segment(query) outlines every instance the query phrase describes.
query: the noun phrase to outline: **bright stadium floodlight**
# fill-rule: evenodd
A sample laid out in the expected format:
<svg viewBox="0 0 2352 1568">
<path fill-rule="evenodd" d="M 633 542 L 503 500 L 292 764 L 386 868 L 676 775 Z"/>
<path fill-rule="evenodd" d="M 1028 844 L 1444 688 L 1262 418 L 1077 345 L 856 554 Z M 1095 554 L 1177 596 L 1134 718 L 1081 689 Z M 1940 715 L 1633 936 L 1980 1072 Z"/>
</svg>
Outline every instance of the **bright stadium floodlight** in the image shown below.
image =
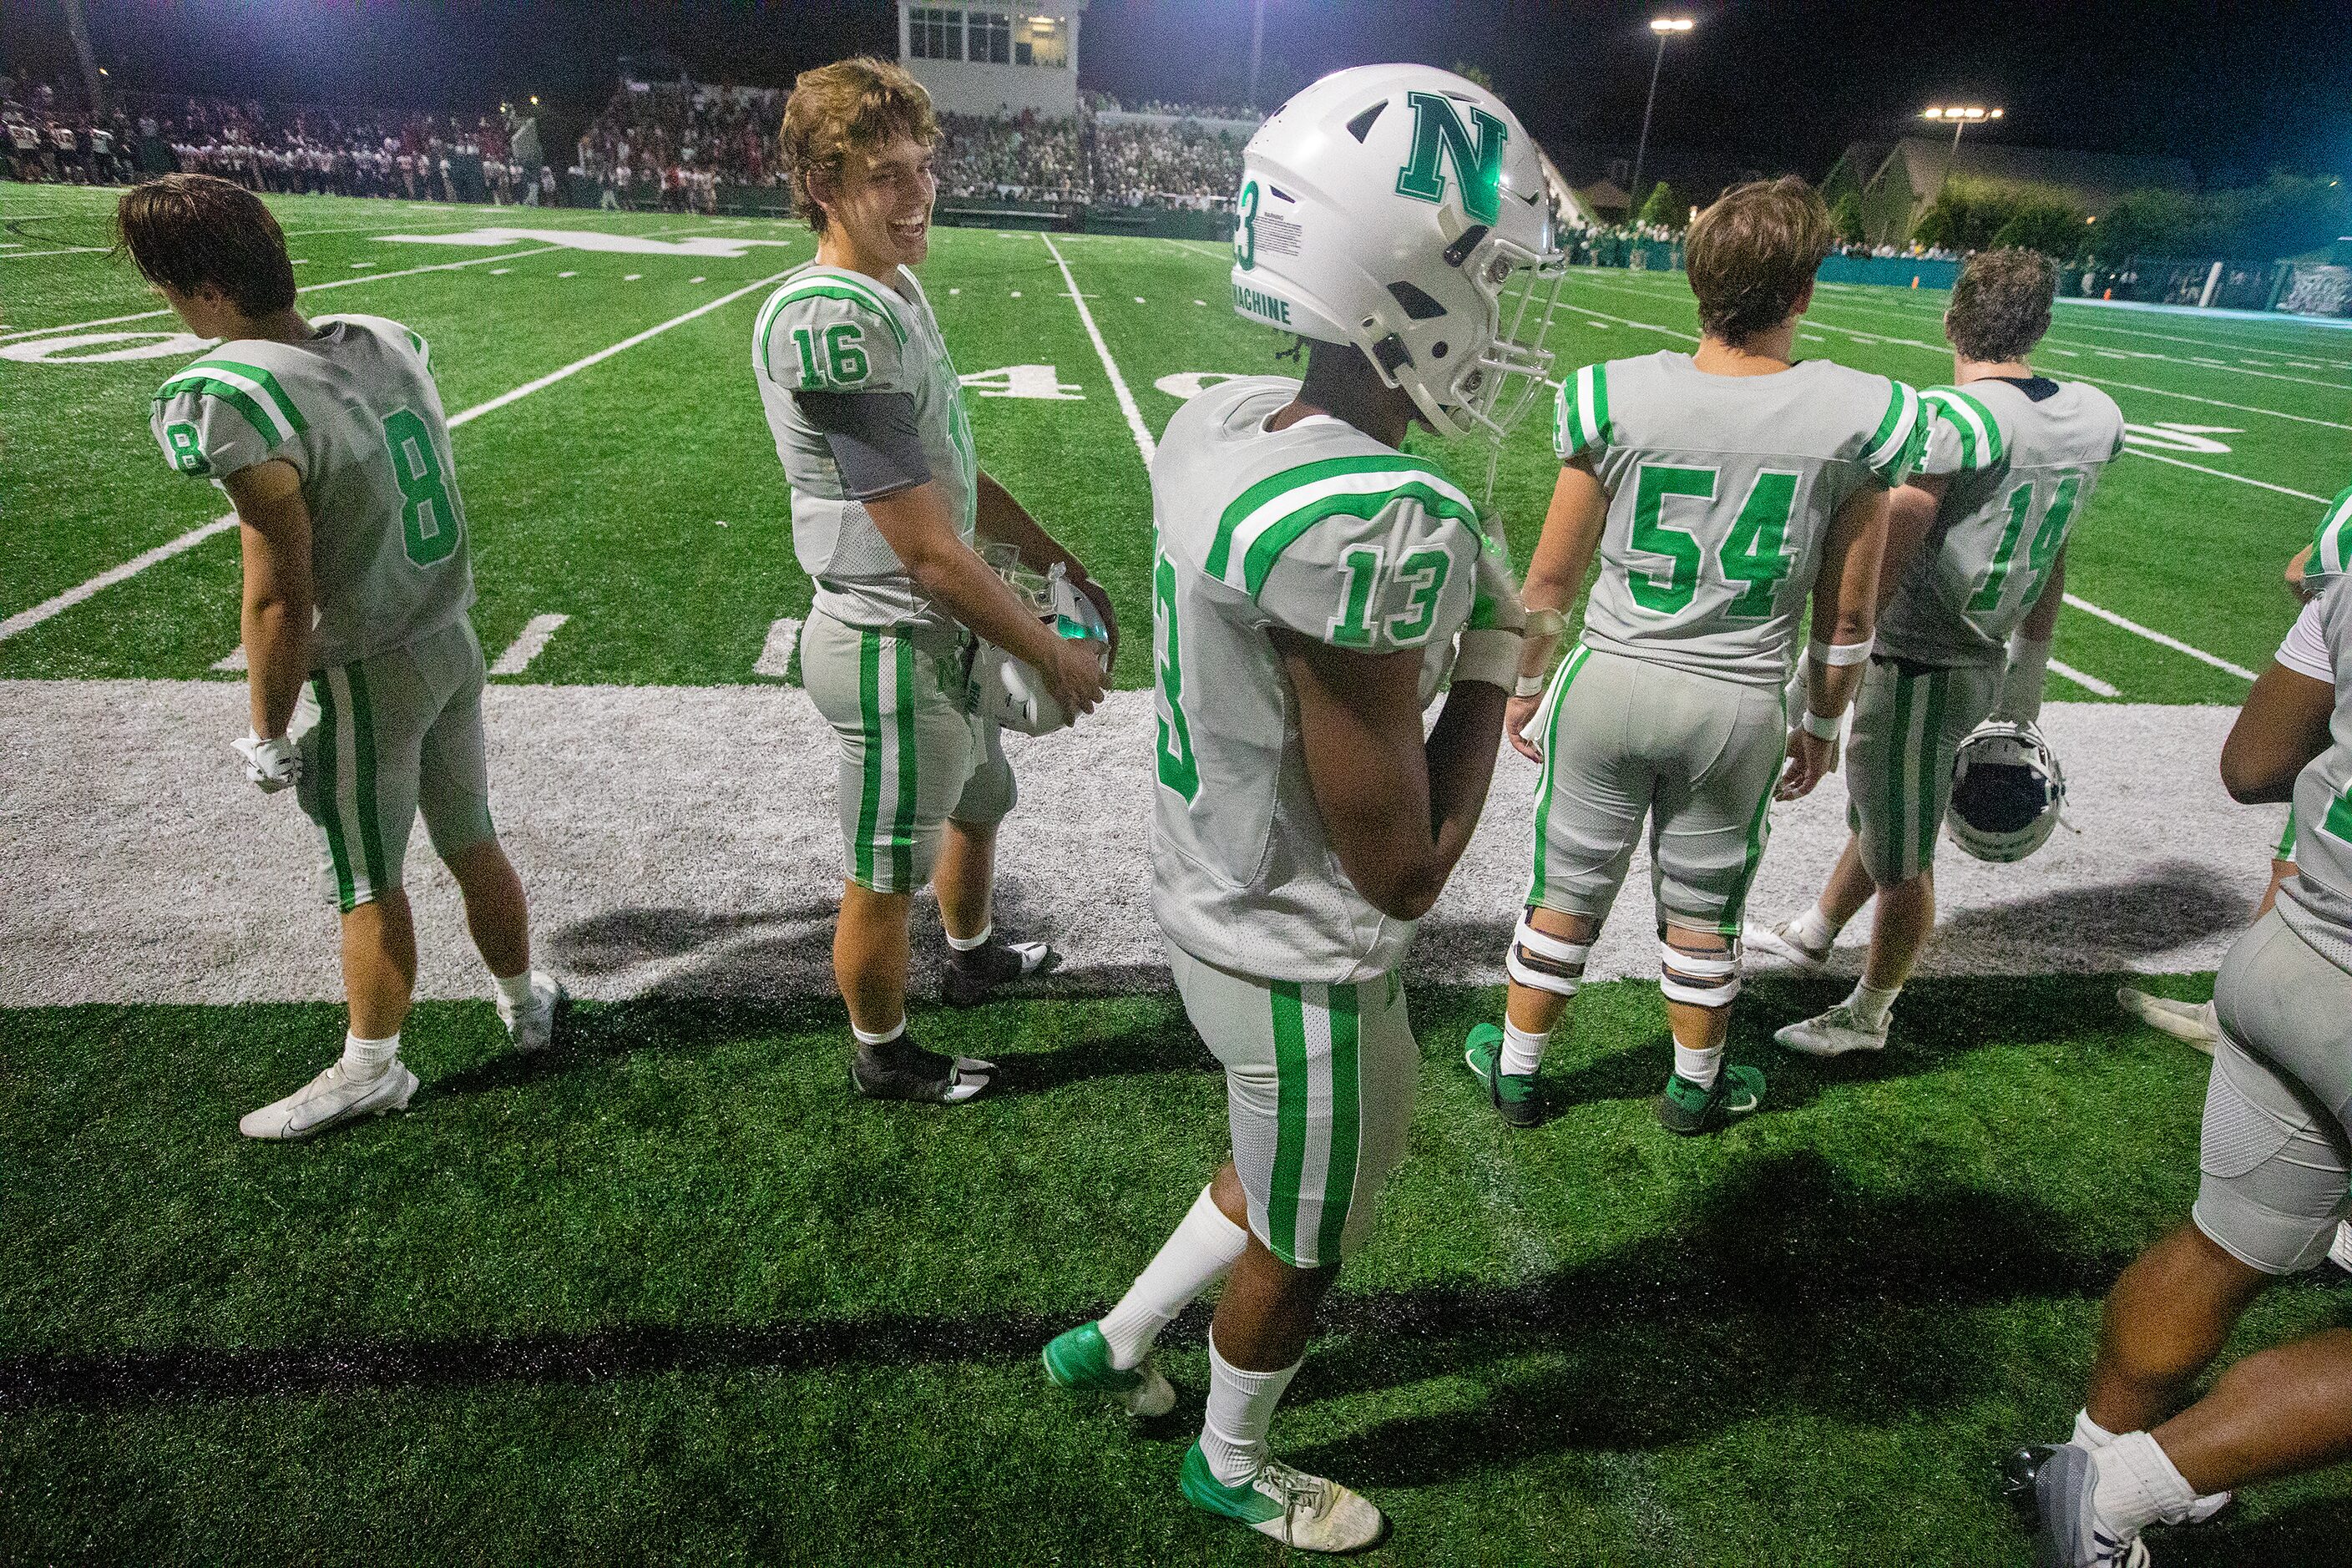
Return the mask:
<svg viewBox="0 0 2352 1568">
<path fill-rule="evenodd" d="M 1919 118 L 1932 121 L 1948 121 L 1953 127 L 1953 138 L 1944 171 L 1937 184 L 1934 199 L 1938 199 L 1956 164 L 1961 135 L 1969 125 L 2001 119 L 2005 111 L 2000 107 L 1987 108 L 1980 105 L 1932 105 L 1920 111 Z"/>
<path fill-rule="evenodd" d="M 1637 219 L 1641 199 L 1640 182 L 1665 43 L 1668 37 L 1690 32 L 1696 25 L 1692 17 L 1660 17 L 1653 18 L 1649 26 L 1657 38 L 1657 47 L 1637 151 L 1632 172 L 1628 217 Z"/>
</svg>

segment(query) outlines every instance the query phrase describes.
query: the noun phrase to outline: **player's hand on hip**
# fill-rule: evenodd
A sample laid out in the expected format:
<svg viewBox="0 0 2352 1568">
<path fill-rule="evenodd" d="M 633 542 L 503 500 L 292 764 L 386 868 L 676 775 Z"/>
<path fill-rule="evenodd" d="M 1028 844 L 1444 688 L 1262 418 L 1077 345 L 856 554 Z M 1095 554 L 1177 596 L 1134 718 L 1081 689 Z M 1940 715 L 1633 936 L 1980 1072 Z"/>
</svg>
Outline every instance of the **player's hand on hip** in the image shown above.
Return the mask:
<svg viewBox="0 0 2352 1568">
<path fill-rule="evenodd" d="M 1540 763 L 1545 760 L 1540 743 L 1525 732 L 1533 726 L 1543 702 L 1542 694 L 1528 697 L 1511 697 L 1507 700 L 1504 721 L 1506 736 L 1514 750 L 1529 760 Z"/>
<path fill-rule="evenodd" d="M 1102 661 L 1106 645 L 1090 637 L 1082 639 L 1057 639 L 1052 667 L 1042 672 L 1055 700 L 1074 718 L 1091 712 L 1105 695 L 1105 679 Z"/>
<path fill-rule="evenodd" d="M 1793 801 L 1808 795 L 1838 766 L 1839 740 L 1835 737 L 1819 737 L 1799 729 L 1790 731 L 1787 749 L 1788 765 L 1775 792 L 1776 800 Z"/>
<path fill-rule="evenodd" d="M 245 763 L 247 780 L 266 794 L 275 793 L 296 784 L 301 773 L 299 752 L 292 741 L 285 735 L 268 739 L 249 734 L 232 743 Z"/>
</svg>

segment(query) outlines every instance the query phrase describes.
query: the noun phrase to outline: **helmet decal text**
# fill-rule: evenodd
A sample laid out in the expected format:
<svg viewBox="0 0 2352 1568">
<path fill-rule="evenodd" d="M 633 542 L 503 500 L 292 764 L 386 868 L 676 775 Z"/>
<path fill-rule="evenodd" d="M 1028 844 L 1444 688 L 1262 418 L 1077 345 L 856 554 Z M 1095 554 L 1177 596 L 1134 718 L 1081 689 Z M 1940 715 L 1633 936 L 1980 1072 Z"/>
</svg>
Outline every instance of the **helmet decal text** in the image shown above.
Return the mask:
<svg viewBox="0 0 2352 1568">
<path fill-rule="evenodd" d="M 1409 161 L 1400 168 L 1395 188 L 1400 195 L 1435 204 L 1445 199 L 1445 163 L 1450 158 L 1465 215 L 1476 223 L 1494 224 L 1500 216 L 1499 183 L 1508 129 L 1504 121 L 1474 105 L 1461 105 L 1439 92 L 1410 91 L 1406 97 L 1414 117 Z M 1467 108 L 1476 132 L 1475 142 L 1458 110 Z"/>
</svg>

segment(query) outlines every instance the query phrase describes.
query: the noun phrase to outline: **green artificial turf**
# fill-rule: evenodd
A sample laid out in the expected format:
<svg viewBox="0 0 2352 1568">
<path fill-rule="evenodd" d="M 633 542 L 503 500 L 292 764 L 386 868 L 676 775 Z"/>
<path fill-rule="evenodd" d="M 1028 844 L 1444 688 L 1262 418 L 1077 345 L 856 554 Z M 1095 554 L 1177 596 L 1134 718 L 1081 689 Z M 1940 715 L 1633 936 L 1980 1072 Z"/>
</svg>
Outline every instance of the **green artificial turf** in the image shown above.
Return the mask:
<svg viewBox="0 0 2352 1568">
<path fill-rule="evenodd" d="M 340 1014 L 329 1005 L 70 1008 L 1 1015 L 0 1557 L 20 1562 L 1252 1562 L 1268 1551 L 1178 1506 L 1172 1482 L 1204 1385 L 1203 1314 L 1188 1313 L 1166 1340 L 1180 1411 L 1143 1432 L 1047 1387 L 1034 1360 L 1043 1340 L 1114 1300 L 1224 1152 L 1223 1086 L 1171 994 L 917 1011 L 922 1038 L 1003 1063 L 1005 1092 L 950 1113 L 852 1099 L 836 1007 L 659 1000 L 583 1007 L 549 1057 L 511 1058 L 486 1004 L 422 1005 L 407 1055 L 426 1082 L 411 1111 L 293 1146 L 240 1140 L 235 1117 L 300 1080 L 335 1048 Z M 1381 1563 L 2006 1563 L 2026 1552 L 1991 1479 L 2009 1446 L 2063 1434 L 2078 1400 L 2099 1298 L 2122 1264 L 2188 1210 L 2204 1061 L 2120 1017 L 2108 979 L 1925 982 L 1909 993 L 1885 1058 L 1819 1064 L 1776 1053 L 1769 1028 L 1830 998 L 1827 983 L 1760 981 L 1741 1002 L 1732 1054 L 1770 1073 L 1769 1110 L 1717 1139 L 1676 1140 L 1650 1117 L 1667 1055 L 1654 987 L 1624 982 L 1589 988 L 1545 1069 L 1557 1115 L 1532 1134 L 1502 1127 L 1457 1058 L 1463 1032 L 1497 1005 L 1490 991 L 1414 990 L 1423 1065 L 1411 1160 L 1391 1182 L 1376 1240 L 1349 1268 L 1276 1431 L 1285 1456 L 1367 1489 L 1398 1521 Z M 2220 1525 L 2160 1543 L 2164 1563 L 2323 1563 L 2352 1520 L 2352 1479 L 2339 1473 L 2253 1491 Z M 2343 1318 L 2335 1275 L 2284 1286 L 2250 1319 L 2234 1352 Z"/>
</svg>

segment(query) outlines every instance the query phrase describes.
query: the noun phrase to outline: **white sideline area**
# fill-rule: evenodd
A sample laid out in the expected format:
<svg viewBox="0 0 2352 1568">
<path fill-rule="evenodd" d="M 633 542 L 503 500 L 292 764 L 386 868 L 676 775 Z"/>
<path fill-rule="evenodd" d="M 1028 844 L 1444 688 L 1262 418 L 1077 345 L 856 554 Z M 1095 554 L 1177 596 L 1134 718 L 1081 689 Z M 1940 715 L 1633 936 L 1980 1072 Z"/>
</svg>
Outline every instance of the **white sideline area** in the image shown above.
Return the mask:
<svg viewBox="0 0 2352 1568">
<path fill-rule="evenodd" d="M 496 821 L 530 888 L 540 958 L 585 997 L 619 998 L 649 993 L 821 995 L 839 875 L 833 739 L 803 691 L 769 686 L 634 688 L 494 684 L 486 695 Z M 265 797 L 245 782 L 228 742 L 245 730 L 245 687 L 236 681 L 0 680 L 0 747 L 14 760 L 0 786 L 0 1005 L 330 999 L 339 995 L 332 912 L 315 889 L 320 844 L 289 793 Z M 2221 790 L 2214 763 L 2233 712 L 2226 708 L 2052 703 L 2044 727 L 2069 769 L 2073 832 L 2015 868 L 1974 863 L 1946 844 L 1938 857 L 1942 931 L 1926 973 L 2177 972 L 2213 968 L 2260 894 L 2283 807 L 2239 808 Z M 1150 694 L 1121 691 L 1075 732 L 1011 742 L 1023 802 L 1004 828 L 1000 919 L 1065 950 L 1066 984 L 1110 987 L 1164 983 L 1163 959 L 1148 905 L 1148 837 L 1155 740 Z M 1525 885 L 1535 767 L 1506 752 L 1479 836 L 1416 945 L 1410 967 L 1422 977 L 1490 983 Z M 1833 779 L 1809 800 L 1780 808 L 1750 911 L 1777 919 L 1811 899 L 1843 837 L 1844 788 Z M 420 994 L 477 997 L 487 986 L 464 932 L 454 885 L 433 859 L 420 824 L 406 865 L 421 943 Z M 1638 854 L 1623 897 L 1591 960 L 1595 977 L 1655 975 L 1646 858 Z M 1867 911 L 1843 945 L 1848 973 L 1866 931 Z"/>
</svg>

